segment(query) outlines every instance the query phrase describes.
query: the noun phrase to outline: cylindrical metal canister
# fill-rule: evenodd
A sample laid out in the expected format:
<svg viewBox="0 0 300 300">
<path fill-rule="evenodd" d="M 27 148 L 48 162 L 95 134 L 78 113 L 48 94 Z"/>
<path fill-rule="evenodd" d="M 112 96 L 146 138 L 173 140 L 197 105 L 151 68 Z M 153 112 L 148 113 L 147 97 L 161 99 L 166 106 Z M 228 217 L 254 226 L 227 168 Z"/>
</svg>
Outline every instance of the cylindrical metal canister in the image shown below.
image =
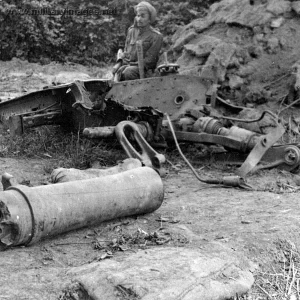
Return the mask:
<svg viewBox="0 0 300 300">
<path fill-rule="evenodd" d="M 71 230 L 98 223 L 115 218 L 134 215 L 149 213 L 159 208 L 162 203 L 164 195 L 162 181 L 159 175 L 152 169 L 147 166 L 104 177 L 43 186 L 31 187 L 21 185 L 13 186 L 0 193 L 0 244 L 9 246 L 31 244 L 45 237 L 56 235 Z"/>
</svg>

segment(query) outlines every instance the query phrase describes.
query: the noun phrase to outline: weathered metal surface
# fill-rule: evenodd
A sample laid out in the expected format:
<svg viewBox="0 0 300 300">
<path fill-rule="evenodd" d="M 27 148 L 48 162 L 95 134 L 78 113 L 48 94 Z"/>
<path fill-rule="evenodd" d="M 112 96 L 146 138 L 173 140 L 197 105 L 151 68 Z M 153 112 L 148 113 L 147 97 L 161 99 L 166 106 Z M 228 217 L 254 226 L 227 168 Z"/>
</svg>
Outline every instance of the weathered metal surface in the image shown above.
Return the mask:
<svg viewBox="0 0 300 300">
<path fill-rule="evenodd" d="M 199 143 L 208 144 L 217 144 L 222 145 L 231 149 L 239 150 L 240 152 L 244 148 L 242 143 L 230 137 L 226 137 L 214 134 L 192 132 L 176 131 L 175 134 L 176 134 L 176 138 L 180 141 Z M 163 133 L 163 134 L 166 139 L 171 140 L 172 138 L 172 134 L 170 130 L 164 128 Z"/>
<path fill-rule="evenodd" d="M 228 150 L 236 150 L 241 153 L 234 153 L 234 158 L 230 152 L 219 154 L 211 154 L 201 159 L 202 162 L 213 159 L 230 163 L 241 164 L 243 165 L 236 171 L 239 176 L 244 177 L 251 171 L 259 169 L 276 167 L 288 171 L 292 171 L 300 167 L 300 150 L 298 146 L 294 144 L 278 145 L 273 146 L 278 139 L 283 135 L 285 131 L 284 127 L 280 123 L 268 135 L 260 135 L 245 129 L 234 126 L 227 128 L 223 127 L 217 120 L 206 117 L 197 119 L 192 128 L 197 132 L 179 131 L 174 132 L 177 140 L 182 141 L 207 144 L 212 145 L 222 145 Z M 163 128 L 161 132 L 164 137 L 168 140 L 172 139 L 172 134 L 169 129 Z"/>
<path fill-rule="evenodd" d="M 83 130 L 83 136 L 93 139 L 94 138 L 100 138 L 100 139 L 104 138 L 113 137 L 115 128 L 115 126 L 105 126 L 101 127 L 88 127 Z"/>
<path fill-rule="evenodd" d="M 37 111 L 43 110 L 56 105 L 60 106 L 61 96 L 66 93 L 67 87 L 64 86 L 59 88 L 47 89 L 34 92 L 0 103 L 0 117 L 1 121 L 7 120 L 10 116 L 15 115 L 19 115 L 27 113 L 31 113 Z"/>
<path fill-rule="evenodd" d="M 126 81 L 115 83 L 111 89 L 107 94 L 107 98 L 111 98 L 124 104 L 136 107 L 150 106 L 163 112 L 168 112 L 172 119 L 175 119 L 187 109 L 192 109 L 204 104 L 206 104 L 207 100 L 206 94 L 209 89 L 211 82 L 196 76 L 171 75 L 169 76 L 148 78 L 139 80 Z"/>
<path fill-rule="evenodd" d="M 71 181 L 82 180 L 99 177 L 102 177 L 119 173 L 129 170 L 137 168 L 142 167 L 142 163 L 140 160 L 132 158 L 128 158 L 116 165 L 117 166 L 102 169 L 96 168 L 90 168 L 85 170 L 81 170 L 73 168 L 59 168 L 53 170 L 50 176 L 50 181 L 53 183 L 59 183 Z"/>
<path fill-rule="evenodd" d="M 75 126 L 83 128 L 86 126 L 99 126 L 99 115 L 96 119 L 93 115 L 87 119 L 86 115 L 79 110 L 73 109 L 72 105 L 77 102 L 79 105 L 84 103 L 82 96 L 76 87 L 76 83 L 69 83 L 61 85 L 49 87 L 35 92 L 29 93 L 23 96 L 4 102 L 0 103 L 0 120 L 4 123 L 8 121 L 10 117 L 15 116 L 29 117 L 35 114 L 41 114 L 56 111 L 60 111 L 64 115 L 63 122 L 71 126 L 75 125 L 79 122 L 81 126 Z M 91 102 L 96 101 L 99 96 L 105 93 L 109 90 L 111 84 L 109 80 L 96 79 L 94 80 L 87 80 L 82 82 L 89 96 Z"/>
<path fill-rule="evenodd" d="M 139 128 L 138 124 L 128 121 L 122 121 L 116 126 L 115 130 L 115 134 L 119 142 L 128 156 L 130 157 L 139 159 L 144 165 L 152 168 L 162 175 L 164 174 L 164 170 L 162 169 L 162 165 L 165 161 L 165 156 L 156 152 L 147 142 L 143 136 Z M 134 140 L 138 145 L 141 150 L 141 153 L 136 150 L 126 136 L 125 131 L 130 131 L 130 132 L 134 138 Z"/>
<path fill-rule="evenodd" d="M 245 177 L 259 162 L 265 154 L 269 148 L 273 146 L 280 138 L 284 134 L 285 130 L 285 128 L 279 123 L 277 127 L 275 128 L 268 134 L 260 137 L 257 142 L 253 149 L 250 153 L 246 160 L 241 167 L 237 169 L 235 173 L 241 177 Z"/>
<path fill-rule="evenodd" d="M 264 155 L 260 161 L 260 165 L 256 167 L 256 170 L 259 169 L 275 168 L 273 167 L 287 171 L 293 171 L 298 169 L 300 164 L 300 150 L 298 146 L 296 145 L 290 144 L 286 144 L 288 145 L 279 145 L 271 147 Z"/>
<path fill-rule="evenodd" d="M 141 39 L 140 41 L 139 39 L 136 43 L 137 54 L 138 60 L 138 65 L 140 77 L 140 79 L 144 79 L 145 77 L 144 66 L 144 62 L 143 47 Z"/>
<path fill-rule="evenodd" d="M 164 195 L 162 179 L 152 168 L 142 167 L 114 175 L 99 178 L 83 180 L 29 188 L 21 185 L 12 186 L 0 193 L 0 247 L 32 244 L 42 238 L 59 234 L 71 230 L 98 223 L 115 218 L 152 212 L 162 205 Z"/>
</svg>

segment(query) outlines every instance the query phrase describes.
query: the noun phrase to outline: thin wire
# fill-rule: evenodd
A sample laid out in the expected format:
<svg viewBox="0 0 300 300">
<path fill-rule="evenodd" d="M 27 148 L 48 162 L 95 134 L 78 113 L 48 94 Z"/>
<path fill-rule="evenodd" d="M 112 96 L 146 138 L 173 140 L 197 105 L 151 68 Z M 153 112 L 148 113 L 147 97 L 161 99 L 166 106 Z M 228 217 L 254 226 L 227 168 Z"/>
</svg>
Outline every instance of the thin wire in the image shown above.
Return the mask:
<svg viewBox="0 0 300 300">
<path fill-rule="evenodd" d="M 235 121 L 240 122 L 248 123 L 257 122 L 261 120 L 266 115 L 264 114 L 268 114 L 272 116 L 276 121 L 277 123 L 278 118 L 274 113 L 268 110 L 264 111 L 263 111 L 261 115 L 258 119 L 240 119 L 231 117 L 227 117 L 221 116 L 219 118 Z"/>
<path fill-rule="evenodd" d="M 202 182 L 209 184 L 222 184 L 224 185 L 238 187 L 252 190 L 253 188 L 246 183 L 244 179 L 239 177 L 240 176 L 235 176 L 231 182 L 229 181 L 226 182 L 224 177 L 222 178 L 208 178 L 204 179 L 200 177 L 196 171 L 187 159 L 182 152 L 178 143 L 177 138 L 172 125 L 169 115 L 166 112 L 167 121 L 168 121 L 171 132 L 177 148 L 180 154 L 197 179 Z"/>
<path fill-rule="evenodd" d="M 200 178 L 200 177 L 196 171 L 185 156 L 181 150 L 181 149 L 177 140 L 176 134 L 175 134 L 172 123 L 168 114 L 165 114 L 167 118 L 170 129 L 174 140 L 177 148 L 180 154 L 186 163 L 192 171 L 193 173 L 199 181 L 207 183 L 208 182 L 204 179 Z"/>
</svg>

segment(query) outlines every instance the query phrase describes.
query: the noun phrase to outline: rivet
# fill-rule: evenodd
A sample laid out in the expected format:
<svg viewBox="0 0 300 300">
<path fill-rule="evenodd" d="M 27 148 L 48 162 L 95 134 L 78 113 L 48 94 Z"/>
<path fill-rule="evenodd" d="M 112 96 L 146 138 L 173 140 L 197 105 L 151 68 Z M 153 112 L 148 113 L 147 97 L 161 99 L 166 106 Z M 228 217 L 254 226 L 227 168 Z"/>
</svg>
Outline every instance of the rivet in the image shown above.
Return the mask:
<svg viewBox="0 0 300 300">
<path fill-rule="evenodd" d="M 129 99 L 132 99 L 132 96 L 129 96 Z"/>
</svg>

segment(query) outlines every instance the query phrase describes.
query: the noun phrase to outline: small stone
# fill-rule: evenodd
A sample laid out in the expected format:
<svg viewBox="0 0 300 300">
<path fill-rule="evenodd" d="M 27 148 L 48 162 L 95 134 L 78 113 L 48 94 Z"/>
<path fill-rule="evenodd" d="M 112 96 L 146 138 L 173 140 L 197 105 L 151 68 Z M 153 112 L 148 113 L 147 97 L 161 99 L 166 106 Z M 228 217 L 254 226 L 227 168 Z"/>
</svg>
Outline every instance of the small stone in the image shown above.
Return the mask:
<svg viewBox="0 0 300 300">
<path fill-rule="evenodd" d="M 270 28 L 278 28 L 283 24 L 284 20 L 284 19 L 285 18 L 281 17 L 279 18 L 278 18 L 272 21 L 270 26 L 272 27 Z"/>
<path fill-rule="evenodd" d="M 279 48 L 279 40 L 275 37 L 271 37 L 273 38 L 268 39 L 267 44 L 269 52 L 270 53 L 275 53 L 278 48 Z"/>
<path fill-rule="evenodd" d="M 244 80 L 242 78 L 237 75 L 233 75 L 235 74 L 229 76 L 229 84 L 230 88 L 235 89 L 240 87 L 244 84 Z"/>
<path fill-rule="evenodd" d="M 296 12 L 296 13 L 300 15 L 300 2 L 298 1 L 294 2 L 292 2 L 292 10 Z"/>
</svg>

